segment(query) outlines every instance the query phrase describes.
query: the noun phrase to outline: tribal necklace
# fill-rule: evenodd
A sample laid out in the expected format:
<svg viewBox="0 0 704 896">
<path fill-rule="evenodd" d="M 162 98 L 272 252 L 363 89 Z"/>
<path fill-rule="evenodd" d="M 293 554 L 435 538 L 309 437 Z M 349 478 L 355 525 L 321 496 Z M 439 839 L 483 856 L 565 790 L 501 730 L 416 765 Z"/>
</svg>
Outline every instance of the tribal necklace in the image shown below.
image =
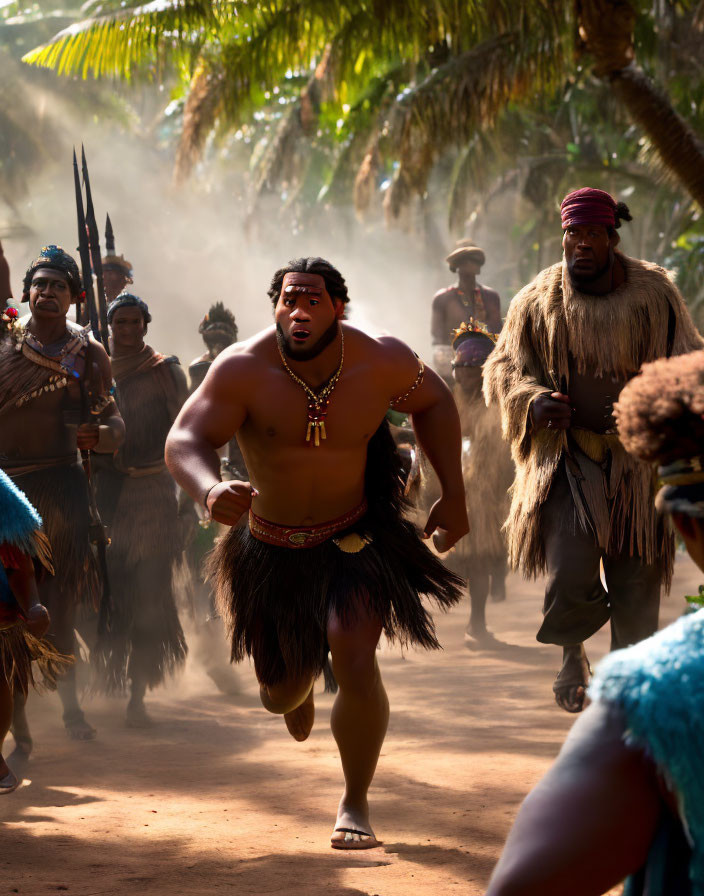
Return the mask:
<svg viewBox="0 0 704 896">
<path fill-rule="evenodd" d="M 473 293 L 473 301 L 470 301 L 465 292 L 457 286 L 456 289 L 456 293 L 462 305 L 469 311 L 474 306 L 476 306 L 478 297 L 481 301 L 481 292 L 478 286 L 475 286 Z"/>
<path fill-rule="evenodd" d="M 320 446 L 321 439 L 326 440 L 325 419 L 327 415 L 327 409 L 333 392 L 341 375 L 344 359 L 344 335 L 341 329 L 341 353 L 339 366 L 330 379 L 317 391 L 313 390 L 306 382 L 292 371 L 286 360 L 280 343 L 277 338 L 277 345 L 284 368 L 293 381 L 303 388 L 307 397 L 307 421 L 306 442 L 310 442 L 313 435 L 313 443 L 316 447 Z"/>
</svg>

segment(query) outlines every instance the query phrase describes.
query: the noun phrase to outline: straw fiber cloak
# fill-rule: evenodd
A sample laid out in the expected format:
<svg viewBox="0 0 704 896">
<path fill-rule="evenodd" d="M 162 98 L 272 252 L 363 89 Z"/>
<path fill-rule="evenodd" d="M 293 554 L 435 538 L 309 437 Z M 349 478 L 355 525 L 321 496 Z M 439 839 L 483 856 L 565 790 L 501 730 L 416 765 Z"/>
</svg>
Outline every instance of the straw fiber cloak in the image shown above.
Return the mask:
<svg viewBox="0 0 704 896">
<path fill-rule="evenodd" d="M 109 463 L 100 465 L 98 475 L 98 491 L 101 514 L 110 527 L 111 553 L 129 567 L 156 553 L 175 555 L 179 553 L 180 537 L 177 517 L 176 486 L 164 464 L 164 449 L 166 437 L 186 395 L 185 378 L 176 358 L 163 356 L 146 345 L 139 355 L 113 359 L 112 364 L 116 387 L 116 401 L 125 424 L 126 434 L 124 443 Z"/>
<path fill-rule="evenodd" d="M 510 512 L 506 525 L 510 562 L 531 577 L 547 570 L 539 515 L 561 461 L 574 445 L 604 471 L 602 480 L 586 497 L 600 546 L 609 554 L 638 554 L 647 563 L 662 562 L 664 582 L 669 584 L 674 556 L 674 543 L 669 525 L 654 509 L 654 468 L 629 456 L 614 433 L 601 435 L 585 429 L 531 431 L 529 410 L 533 399 L 547 392 L 560 391 L 565 382 L 569 393 L 570 359 L 580 374 L 615 377 L 624 381 L 635 375 L 643 364 L 661 357 L 686 353 L 704 347 L 681 296 L 667 272 L 656 265 L 617 253 L 626 273 L 626 281 L 606 296 L 580 294 L 571 284 L 564 261 L 544 270 L 513 299 L 499 340 L 484 368 L 484 392 L 487 403 L 500 406 L 504 438 L 510 443 L 516 469 Z"/>
<path fill-rule="evenodd" d="M 509 513 L 509 490 L 513 481 L 515 471 L 509 448 L 502 437 L 500 416 L 496 407 L 487 408 L 481 396 L 469 401 L 460 388 L 455 387 L 455 397 L 461 420 L 463 437 L 463 474 L 470 531 L 458 544 L 455 551 L 458 560 L 469 564 L 504 559 L 507 552 L 505 533 L 501 529 Z"/>
<path fill-rule="evenodd" d="M 166 437 L 186 395 L 186 381 L 176 358 L 163 356 L 146 345 L 138 355 L 113 360 L 117 405 L 125 422 L 126 439 L 114 458 L 102 462 L 96 471 L 99 509 L 111 537 L 108 559 L 114 608 L 112 628 L 99 643 L 97 662 L 102 686 L 109 692 L 122 692 L 137 663 L 140 668 L 140 676 L 152 688 L 185 660 L 186 649 L 175 601 L 174 572 L 184 547 L 179 523 L 176 485 L 164 465 L 164 449 Z M 155 580 L 147 589 L 134 576 L 148 565 Z"/>
<path fill-rule="evenodd" d="M 26 468 L 21 473 L 15 463 L 5 459 L 8 474 L 38 510 L 43 520 L 43 530 L 51 545 L 54 566 L 64 594 L 89 607 L 97 607 L 100 590 L 100 577 L 90 542 L 90 518 L 87 480 L 74 448 L 72 454 L 61 458 L 28 458 Z M 25 413 L 26 406 L 49 402 L 48 394 L 66 389 L 68 376 L 58 363 L 26 347 L 22 340 L 24 329 L 18 325 L 0 340 L 0 429 L 11 415 Z M 83 341 L 82 353 L 89 359 L 90 341 L 86 330 L 68 322 L 66 327 Z M 103 383 L 101 394 L 92 399 L 91 412 L 96 415 L 111 402 Z M 59 411 L 52 399 L 48 413 L 78 412 L 66 393 Z"/>
</svg>

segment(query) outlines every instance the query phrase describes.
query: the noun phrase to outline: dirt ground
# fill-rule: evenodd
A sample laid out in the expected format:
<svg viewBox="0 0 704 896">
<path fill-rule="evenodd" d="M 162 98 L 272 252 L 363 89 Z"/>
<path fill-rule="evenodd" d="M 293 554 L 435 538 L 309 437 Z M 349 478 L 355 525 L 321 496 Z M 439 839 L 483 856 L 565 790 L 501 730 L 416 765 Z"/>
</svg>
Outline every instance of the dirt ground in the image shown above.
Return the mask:
<svg viewBox="0 0 704 896">
<path fill-rule="evenodd" d="M 559 658 L 557 649 L 539 646 L 533 638 L 541 607 L 542 585 L 511 576 L 506 603 L 489 605 L 490 626 L 506 646 L 491 652 L 468 649 L 463 640 L 467 603 L 437 620 L 443 652 L 406 654 L 385 645 L 380 660 L 392 708 L 390 727 L 371 794 L 374 827 L 385 846 L 358 853 L 332 851 L 327 844 L 341 790 L 341 773 L 328 723 L 332 697 L 319 694 L 315 729 L 307 742 L 299 745 L 289 737 L 281 718 L 268 715 L 260 706 L 251 668 L 239 669 L 243 692 L 237 698 L 220 696 L 193 661 L 181 679 L 150 697 L 150 707 L 159 724 L 146 733 L 124 727 L 121 703 L 86 699 L 89 718 L 99 729 L 97 741 L 73 743 L 63 734 L 57 697 L 32 697 L 29 709 L 37 746 L 20 790 L 0 799 L 0 893 L 45 894 L 60 891 L 79 896 L 143 893 L 152 896 L 235 893 L 239 896 L 285 893 L 289 896 L 423 896 L 482 893 L 522 798 L 549 766 L 574 719 L 555 707 L 550 689 Z M 679 560 L 672 595 L 663 605 L 663 625 L 681 613 L 683 594 L 694 593 L 703 576 L 686 557 Z M 597 660 L 608 647 L 606 629 L 590 642 L 590 657 Z"/>
</svg>

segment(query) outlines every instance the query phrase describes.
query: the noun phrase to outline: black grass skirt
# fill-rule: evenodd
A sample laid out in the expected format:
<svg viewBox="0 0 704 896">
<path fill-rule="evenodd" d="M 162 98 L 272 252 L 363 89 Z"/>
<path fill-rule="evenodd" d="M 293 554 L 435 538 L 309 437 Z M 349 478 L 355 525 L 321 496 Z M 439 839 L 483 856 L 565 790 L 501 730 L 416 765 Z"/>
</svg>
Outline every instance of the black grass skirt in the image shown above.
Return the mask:
<svg viewBox="0 0 704 896">
<path fill-rule="evenodd" d="M 344 553 L 332 539 L 312 548 L 290 549 L 258 541 L 245 525 L 233 528 L 219 541 L 209 559 L 209 575 L 215 582 L 218 606 L 227 623 L 232 642 L 232 661 L 239 661 L 248 655 L 254 660 L 257 677 L 263 685 L 274 685 L 287 678 L 321 673 L 328 653 L 326 630 L 330 613 L 335 613 L 344 625 L 352 626 L 360 603 L 381 620 L 385 634 L 403 644 L 417 644 L 426 648 L 439 648 L 431 615 L 420 600 L 425 595 L 445 609 L 461 600 L 464 580 L 448 570 L 420 539 L 416 529 L 404 516 L 408 508 L 403 497 L 402 466 L 387 424 L 382 424 L 369 443 L 365 486 L 369 509 L 362 519 L 334 537 L 357 533 L 371 540 L 359 553 Z"/>
<path fill-rule="evenodd" d="M 4 678 L 10 685 L 14 693 L 22 693 L 26 698 L 30 685 L 39 688 L 34 676 L 32 665 L 34 662 L 41 676 L 40 685 L 44 688 L 55 690 L 57 679 L 68 670 L 74 661 L 72 657 L 59 654 L 47 640 L 37 638 L 28 632 L 24 625 L 19 623 L 0 629 L 0 678 Z"/>
</svg>

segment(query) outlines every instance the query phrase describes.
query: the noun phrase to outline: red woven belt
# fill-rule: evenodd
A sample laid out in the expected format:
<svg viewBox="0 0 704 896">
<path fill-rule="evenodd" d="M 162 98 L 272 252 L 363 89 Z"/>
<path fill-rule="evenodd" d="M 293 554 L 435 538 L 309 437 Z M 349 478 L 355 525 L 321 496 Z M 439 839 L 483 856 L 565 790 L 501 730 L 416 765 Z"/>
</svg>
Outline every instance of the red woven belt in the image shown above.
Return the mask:
<svg viewBox="0 0 704 896">
<path fill-rule="evenodd" d="M 367 511 L 368 506 L 365 498 L 362 503 L 344 515 L 334 520 L 311 526 L 303 526 L 293 527 L 280 525 L 259 517 L 250 510 L 249 517 L 249 526 L 252 536 L 263 542 L 292 549 L 309 548 L 317 546 L 362 518 Z"/>
</svg>

